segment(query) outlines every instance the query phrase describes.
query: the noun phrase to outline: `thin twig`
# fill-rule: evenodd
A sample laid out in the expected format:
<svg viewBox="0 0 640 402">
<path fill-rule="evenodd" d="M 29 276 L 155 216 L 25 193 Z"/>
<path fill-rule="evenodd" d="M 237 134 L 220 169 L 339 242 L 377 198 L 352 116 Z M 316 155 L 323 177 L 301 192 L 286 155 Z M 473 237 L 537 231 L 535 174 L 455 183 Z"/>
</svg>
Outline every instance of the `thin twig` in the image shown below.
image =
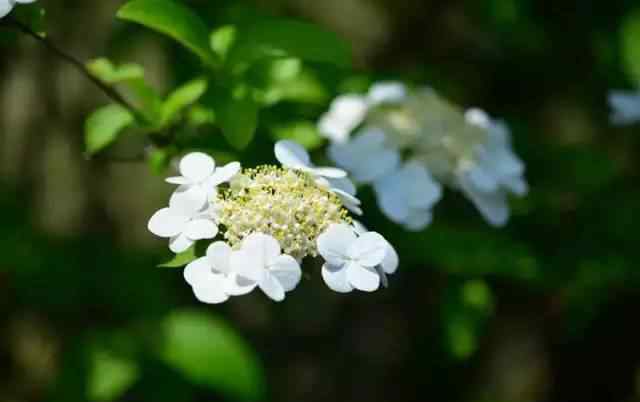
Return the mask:
<svg viewBox="0 0 640 402">
<path fill-rule="evenodd" d="M 43 45 L 52 53 L 74 67 L 83 75 L 106 94 L 110 98 L 114 101 L 127 109 L 139 120 L 146 121 L 146 118 L 138 111 L 136 107 L 127 100 L 115 89 L 102 81 L 92 73 L 88 69 L 83 63 L 61 49 L 52 42 L 39 34 L 26 25 L 12 17 L 8 17 L 6 20 L 7 23 L 25 34 L 31 37 Z"/>
</svg>

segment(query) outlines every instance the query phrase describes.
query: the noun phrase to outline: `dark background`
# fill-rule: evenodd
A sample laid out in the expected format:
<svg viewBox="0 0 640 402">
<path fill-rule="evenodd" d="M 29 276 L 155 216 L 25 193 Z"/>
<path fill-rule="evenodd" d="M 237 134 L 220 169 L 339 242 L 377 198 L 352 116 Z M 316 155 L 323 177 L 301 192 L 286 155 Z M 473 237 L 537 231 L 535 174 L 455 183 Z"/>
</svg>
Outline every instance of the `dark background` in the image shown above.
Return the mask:
<svg viewBox="0 0 640 402">
<path fill-rule="evenodd" d="M 178 270 L 154 268 L 168 256 L 165 244 L 146 231 L 147 218 L 164 204 L 171 189 L 143 163 L 84 157 L 82 141 L 83 118 L 108 100 L 85 80 L 27 38 L 0 50 L 0 371 L 0 401 L 79 401 L 91 398 L 94 376 L 116 376 L 128 370 L 119 366 L 95 371 L 94 350 L 104 348 L 135 361 L 136 374 L 115 400 L 161 402 L 234 400 L 234 395 L 194 380 L 154 354 L 157 322 L 183 309 L 219 319 L 238 333 L 252 358 L 251 367 L 266 386 L 266 401 L 434 401 L 513 402 L 632 401 L 640 399 L 640 326 L 636 323 L 640 299 L 640 260 L 639 125 L 619 129 L 608 124 L 607 92 L 614 88 L 632 88 L 639 77 L 640 59 L 629 57 L 640 44 L 640 4 L 634 1 L 587 1 L 265 0 L 246 4 L 247 9 L 310 20 L 338 33 L 352 44 L 357 78 L 397 78 L 432 87 L 461 106 L 479 106 L 510 123 L 517 152 L 526 163 L 531 192 L 525 199 L 512 201 L 513 216 L 507 228 L 491 229 L 463 197 L 450 191 L 435 209 L 436 222 L 423 233 L 407 234 L 381 217 L 367 191 L 367 225 L 386 235 L 397 248 L 403 262 L 389 289 L 370 294 L 337 295 L 326 289 L 316 270 L 281 304 L 272 303 L 258 292 L 215 307 L 198 304 Z M 49 37 L 82 60 L 106 55 L 143 64 L 156 87 L 164 91 L 190 73 L 189 55 L 161 36 L 113 19 L 120 1 L 41 1 L 48 11 Z M 231 1 L 191 1 L 191 5 L 213 26 L 224 23 Z M 248 166 L 257 158 L 272 161 L 270 140 L 259 133 L 257 143 L 239 158 Z M 196 351 L 193 363 L 219 367 L 223 372 L 235 363 L 222 359 L 200 362 Z M 125 157 L 138 152 L 143 141 L 118 148 Z"/>
</svg>

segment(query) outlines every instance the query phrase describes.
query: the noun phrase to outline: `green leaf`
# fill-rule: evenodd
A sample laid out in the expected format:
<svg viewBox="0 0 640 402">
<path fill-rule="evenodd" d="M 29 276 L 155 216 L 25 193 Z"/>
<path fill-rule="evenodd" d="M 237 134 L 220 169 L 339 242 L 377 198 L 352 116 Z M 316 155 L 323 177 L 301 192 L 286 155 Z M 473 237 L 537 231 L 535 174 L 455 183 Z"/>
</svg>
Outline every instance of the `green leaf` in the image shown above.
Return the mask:
<svg viewBox="0 0 640 402">
<path fill-rule="evenodd" d="M 170 94 L 163 105 L 162 123 L 165 124 L 176 118 L 181 111 L 198 101 L 207 89 L 208 84 L 205 79 L 200 78 L 191 81 L 179 87 Z"/>
<path fill-rule="evenodd" d="M 119 134 L 126 128 L 133 124 L 134 118 L 130 111 L 119 105 L 112 104 L 95 110 L 88 118 L 85 123 L 85 143 L 86 149 L 89 154 L 94 154 L 115 142 Z"/>
<path fill-rule="evenodd" d="M 163 342 L 159 350 L 160 358 L 167 364 L 181 373 L 195 384 L 207 386 L 241 400 L 254 401 L 262 399 L 264 392 L 264 379 L 262 369 L 256 356 L 243 339 L 222 319 L 210 313 L 202 313 L 195 311 L 178 311 L 169 315 L 163 322 Z"/>
<path fill-rule="evenodd" d="M 196 251 L 196 247 L 192 246 L 184 252 L 177 254 L 171 260 L 157 266 L 159 267 L 164 268 L 175 268 L 182 267 L 186 265 L 197 258 Z"/>
<path fill-rule="evenodd" d="M 225 60 L 229 51 L 232 47 L 236 39 L 237 31 L 236 27 L 232 25 L 227 25 L 216 29 L 211 33 L 210 38 L 210 46 L 213 51 L 223 60 Z"/>
<path fill-rule="evenodd" d="M 46 10 L 41 5 L 35 4 L 27 4 L 16 7 L 12 13 L 13 17 L 22 23 L 26 25 L 40 36 L 46 36 L 46 28 L 45 24 Z"/>
<path fill-rule="evenodd" d="M 626 17 L 621 29 L 621 46 L 623 54 L 624 65 L 627 73 L 638 84 L 640 84 L 640 10 Z"/>
<path fill-rule="evenodd" d="M 323 140 L 318 131 L 315 124 L 309 121 L 300 121 L 278 125 L 271 128 L 275 141 L 285 139 L 292 140 L 311 150 L 318 148 L 323 144 Z"/>
<path fill-rule="evenodd" d="M 96 337 L 87 347 L 89 354 L 87 385 L 86 389 L 88 400 L 96 402 L 110 402 L 121 398 L 124 394 L 140 377 L 139 365 L 135 358 L 133 339 L 130 334 L 122 333 L 113 333 Z"/>
<path fill-rule="evenodd" d="M 249 65 L 258 60 L 265 58 L 295 57 L 307 61 L 330 64 L 345 68 L 351 66 L 351 53 L 348 45 L 336 34 L 313 24 L 299 21 L 277 18 L 271 18 L 261 20 L 244 27 L 239 31 L 237 40 L 229 55 L 229 62 L 233 65 Z"/>
<path fill-rule="evenodd" d="M 217 109 L 217 118 L 226 139 L 233 147 L 239 150 L 246 148 L 251 142 L 255 134 L 257 128 L 259 107 L 257 103 L 247 97 L 242 99 L 232 99 L 220 104 Z"/>
<path fill-rule="evenodd" d="M 177 41 L 200 57 L 205 63 L 211 66 L 217 65 L 219 61 L 216 55 L 209 47 L 209 29 L 203 21 L 197 14 L 187 7 L 171 0 L 132 0 L 124 5 L 118 12 L 117 16 L 122 19 L 140 24 L 164 34 Z"/>
<path fill-rule="evenodd" d="M 123 64 L 119 66 L 114 65 L 111 61 L 105 58 L 100 58 L 89 61 L 86 65 L 91 73 L 102 81 L 111 84 L 115 84 L 123 82 L 141 79 L 144 79 L 144 69 L 140 65 L 132 63 Z"/>
</svg>

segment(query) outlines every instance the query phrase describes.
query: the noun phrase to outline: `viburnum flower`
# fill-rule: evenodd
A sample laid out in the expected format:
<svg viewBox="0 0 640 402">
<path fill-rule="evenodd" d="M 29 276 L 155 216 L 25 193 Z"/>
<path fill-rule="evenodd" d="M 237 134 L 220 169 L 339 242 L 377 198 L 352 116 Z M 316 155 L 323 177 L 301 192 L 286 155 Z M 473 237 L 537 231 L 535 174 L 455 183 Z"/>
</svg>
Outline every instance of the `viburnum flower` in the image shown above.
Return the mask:
<svg viewBox="0 0 640 402">
<path fill-rule="evenodd" d="M 370 108 L 387 103 L 401 102 L 406 96 L 406 89 L 403 84 L 395 82 L 381 82 L 373 85 L 365 96 L 354 94 L 348 94 L 337 97 L 332 103 L 328 112 L 321 116 L 318 125 L 319 133 L 335 143 L 343 143 L 349 140 L 351 132 L 357 128 L 365 119 Z"/>
<path fill-rule="evenodd" d="M 29 4 L 34 2 L 37 0 L 0 0 L 0 18 L 2 18 L 9 14 L 12 10 L 17 4 Z"/>
<path fill-rule="evenodd" d="M 442 98 L 429 88 L 410 90 L 399 83 L 379 90 L 379 85 L 374 85 L 364 99 L 376 98 L 375 91 L 381 91 L 383 101 L 368 102 L 367 112 L 359 121 L 351 137 L 333 140 L 327 155 L 337 165 L 349 172 L 358 183 L 372 184 L 382 211 L 389 219 L 411 230 L 420 230 L 431 222 L 431 209 L 441 197 L 441 185 L 446 185 L 465 194 L 491 225 L 500 226 L 506 223 L 509 217 L 508 194 L 523 196 L 529 191 L 524 176 L 524 164 L 513 152 L 508 129 L 503 122 L 493 120 L 484 112 L 476 108 L 465 111 Z"/>
<path fill-rule="evenodd" d="M 248 293 L 255 288 L 255 283 L 238 277 L 237 273 L 233 272 L 231 268 L 231 256 L 233 252 L 230 246 L 224 242 L 220 241 L 216 241 L 208 247 L 205 256 L 197 259 L 188 264 L 184 270 L 184 277 L 187 282 L 192 288 L 197 299 L 205 303 L 214 304 L 225 302 L 230 296 L 235 296 Z"/>
<path fill-rule="evenodd" d="M 185 251 L 194 244 L 197 240 L 214 238 L 218 232 L 218 228 L 210 210 L 204 208 L 193 195 L 193 191 L 188 191 L 181 192 L 176 192 L 171 196 L 168 208 L 164 208 L 156 212 L 149 221 L 148 226 L 149 231 L 160 237 L 170 238 L 169 246 L 172 252 L 179 253 Z"/>
<path fill-rule="evenodd" d="M 259 288 L 272 300 L 282 301 L 288 292 L 296 287 L 302 276 L 302 265 L 306 258 L 317 258 L 321 253 L 321 238 L 332 237 L 332 227 L 347 227 L 359 239 L 354 250 L 370 238 L 383 251 L 373 251 L 381 257 L 362 255 L 358 263 L 376 273 L 378 283 L 386 284 L 386 274 L 394 272 L 398 264 L 398 256 L 388 242 L 380 235 L 369 232 L 358 235 L 339 191 L 355 195 L 355 188 L 343 170 L 330 167 L 316 167 L 304 149 L 295 143 L 285 142 L 276 144 L 275 152 L 283 167 L 264 165 L 240 170 L 239 164 L 231 164 L 216 171 L 213 159 L 202 153 L 187 154 L 179 163 L 181 176 L 169 181 L 180 185 L 170 198 L 169 207 L 156 212 L 149 221 L 149 230 L 157 235 L 171 238 L 170 247 L 174 252 L 187 251 L 197 240 L 214 239 L 205 256 L 191 260 L 184 271 L 184 278 L 192 288 L 196 298 L 205 303 L 220 303 Z M 360 275 L 362 282 L 353 277 L 353 288 L 373 290 L 373 285 Z M 330 268 L 339 269 L 333 259 Z M 202 206 L 202 193 L 207 195 Z M 356 257 L 352 252 L 346 256 Z M 194 250 L 185 255 L 194 255 Z"/>
<path fill-rule="evenodd" d="M 386 282 L 386 275 L 394 272 L 397 267 L 397 259 L 392 261 L 397 256 L 386 240 L 380 234 L 373 232 L 365 232 L 358 234 L 353 226 L 342 224 L 333 224 L 318 239 L 318 250 L 326 262 L 322 268 L 322 277 L 330 288 L 337 292 L 346 293 L 356 289 L 369 292 L 377 290 L 382 282 Z M 388 259 L 383 267 L 386 257 Z"/>
<path fill-rule="evenodd" d="M 185 156 L 179 163 L 179 169 L 181 176 L 170 177 L 165 180 L 169 183 L 180 185 L 179 191 L 190 191 L 190 194 L 194 201 L 202 206 L 212 199 L 217 193 L 217 186 L 228 181 L 240 171 L 241 165 L 237 162 L 230 163 L 222 167 L 216 168 L 216 164 L 214 159 L 208 155 L 200 152 L 194 152 Z"/>
<path fill-rule="evenodd" d="M 434 180 L 424 166 L 416 161 L 409 161 L 400 168 L 389 174 L 378 179 L 374 184 L 374 188 L 380 207 L 387 217 L 394 222 L 402 225 L 409 230 L 416 231 L 424 229 L 432 220 L 432 206 L 439 201 L 442 195 L 441 185 Z"/>
<path fill-rule="evenodd" d="M 280 245 L 274 237 L 260 233 L 252 233 L 243 240 L 240 250 L 231 254 L 231 265 L 235 267 L 239 278 L 245 279 L 257 286 L 271 299 L 278 302 L 284 300 L 286 292 L 293 290 L 301 280 L 302 272 L 298 262 L 290 255 L 282 254 Z"/>
<path fill-rule="evenodd" d="M 347 174 L 344 170 L 331 167 L 317 167 L 311 163 L 310 156 L 304 148 L 295 142 L 286 140 L 281 140 L 275 144 L 275 155 L 277 160 L 285 167 L 305 172 L 310 174 L 316 178 L 317 183 L 329 188 L 333 192 L 341 199 L 345 207 L 359 216 L 362 212 L 360 208 L 361 203 L 359 199 L 355 197 L 356 191 L 355 187 L 351 181 L 347 178 Z"/>
<path fill-rule="evenodd" d="M 611 123 L 617 125 L 625 125 L 640 122 L 640 92 L 615 90 L 610 92 L 608 100 L 612 111 L 610 118 Z"/>
</svg>

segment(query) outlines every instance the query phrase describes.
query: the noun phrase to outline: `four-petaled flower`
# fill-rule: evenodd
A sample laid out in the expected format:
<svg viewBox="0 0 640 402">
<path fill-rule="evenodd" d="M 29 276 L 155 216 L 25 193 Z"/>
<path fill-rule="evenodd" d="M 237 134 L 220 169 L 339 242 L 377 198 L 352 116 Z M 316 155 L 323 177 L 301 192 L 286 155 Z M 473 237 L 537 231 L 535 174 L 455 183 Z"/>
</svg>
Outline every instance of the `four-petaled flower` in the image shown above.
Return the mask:
<svg viewBox="0 0 640 402">
<path fill-rule="evenodd" d="M 9 14 L 16 5 L 17 4 L 29 4 L 34 2 L 37 0 L 0 0 L 0 18 L 2 18 Z"/>
<path fill-rule="evenodd" d="M 179 168 L 180 176 L 170 177 L 165 180 L 169 183 L 179 185 L 178 191 L 189 191 L 194 203 L 199 204 L 201 208 L 216 195 L 217 190 L 217 186 L 230 180 L 240 171 L 241 165 L 237 162 L 233 162 L 221 167 L 217 167 L 214 159 L 208 155 L 200 152 L 194 152 L 188 154 L 182 158 L 179 164 Z"/>
<path fill-rule="evenodd" d="M 281 247 L 277 240 L 271 236 L 260 233 L 252 233 L 243 240 L 240 250 L 233 252 L 230 258 L 231 268 L 238 276 L 238 280 L 247 281 L 256 285 L 271 299 L 278 302 L 284 300 L 286 292 L 293 290 L 300 281 L 302 274 L 298 261 L 289 255 L 281 253 Z"/>
<path fill-rule="evenodd" d="M 386 282 L 386 275 L 394 272 L 397 267 L 397 256 L 386 240 L 380 234 L 373 232 L 366 232 L 358 234 L 355 228 L 345 224 L 333 224 L 317 239 L 319 253 L 326 261 L 322 268 L 322 276 L 329 288 L 337 292 L 346 293 L 356 289 L 369 292 L 377 290 L 381 284 Z"/>
<path fill-rule="evenodd" d="M 171 196 L 168 208 L 164 208 L 156 212 L 150 219 L 148 223 L 148 230 L 159 237 L 170 238 L 169 246 L 172 252 L 179 253 L 185 251 L 194 244 L 197 240 L 214 238 L 218 232 L 218 228 L 209 209 L 199 203 L 197 197 L 193 195 L 194 190 L 181 191 L 176 192 Z"/>
</svg>

